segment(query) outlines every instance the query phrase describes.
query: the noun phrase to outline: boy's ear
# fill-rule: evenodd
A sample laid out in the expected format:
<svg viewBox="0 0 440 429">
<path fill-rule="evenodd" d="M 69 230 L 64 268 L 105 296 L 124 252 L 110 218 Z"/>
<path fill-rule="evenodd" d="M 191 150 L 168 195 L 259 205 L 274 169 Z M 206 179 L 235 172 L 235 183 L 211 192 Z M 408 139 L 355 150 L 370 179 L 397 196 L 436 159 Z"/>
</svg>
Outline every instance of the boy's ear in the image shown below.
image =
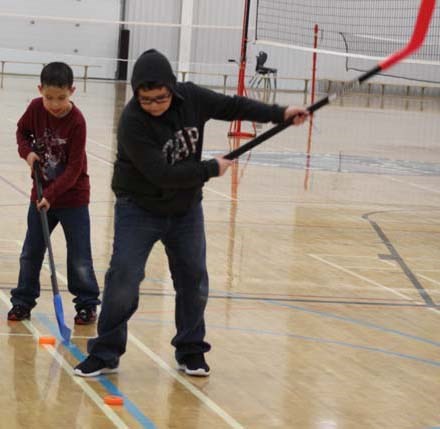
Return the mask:
<svg viewBox="0 0 440 429">
<path fill-rule="evenodd" d="M 42 85 L 38 85 L 38 88 L 40 95 L 42 91 L 43 86 L 42 88 Z"/>
<path fill-rule="evenodd" d="M 74 87 L 73 85 L 70 89 L 70 95 L 73 95 L 75 93 L 76 89 L 75 85 Z"/>
</svg>

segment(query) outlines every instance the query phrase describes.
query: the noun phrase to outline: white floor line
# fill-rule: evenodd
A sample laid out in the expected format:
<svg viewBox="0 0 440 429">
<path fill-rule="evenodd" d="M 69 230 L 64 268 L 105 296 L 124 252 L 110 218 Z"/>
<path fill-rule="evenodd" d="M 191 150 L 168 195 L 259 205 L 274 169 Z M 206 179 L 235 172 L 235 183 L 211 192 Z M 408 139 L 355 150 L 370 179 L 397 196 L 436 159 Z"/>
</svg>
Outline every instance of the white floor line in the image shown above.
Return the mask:
<svg viewBox="0 0 440 429">
<path fill-rule="evenodd" d="M 209 398 L 198 389 L 191 384 L 174 369 L 172 368 L 156 354 L 133 335 L 129 333 L 128 340 L 133 343 L 143 352 L 147 355 L 159 366 L 179 382 L 186 388 L 204 404 L 233 428 L 244 428 L 239 423 L 230 416 Z M 67 285 L 67 278 L 61 274 L 57 273 L 57 278 Z M 22 247 L 22 243 L 18 240 L 13 240 Z M 51 271 L 45 263 L 44 266 L 46 270 Z"/>
<path fill-rule="evenodd" d="M 96 159 L 98 161 L 102 162 L 107 165 L 112 166 L 113 166 L 113 162 L 108 161 L 101 158 L 92 154 L 88 151 L 87 152 L 87 156 L 91 158 Z"/>
<path fill-rule="evenodd" d="M 202 402 L 206 406 L 226 422 L 230 427 L 240 429 L 244 427 L 234 419 L 213 401 L 194 386 L 182 376 L 174 369 L 172 368 L 155 353 L 132 334 L 128 333 L 128 340 L 135 344 L 137 347 L 172 377 L 181 384 Z"/>
<path fill-rule="evenodd" d="M 416 275 L 422 278 L 435 284 L 440 285 L 440 281 L 435 280 L 427 276 L 423 275 L 419 273 L 415 273 L 418 274 Z"/>
<path fill-rule="evenodd" d="M 108 146 L 109 145 L 102 144 L 93 139 L 88 137 L 87 140 L 88 141 L 89 141 L 97 146 L 101 147 L 113 153 L 117 153 L 116 152 L 113 148 Z"/>
<path fill-rule="evenodd" d="M 365 281 L 378 287 L 387 290 L 392 293 L 400 297 L 410 300 L 411 298 L 406 295 L 399 292 L 382 284 L 363 276 L 356 273 L 337 264 L 331 262 L 317 255 L 313 254 L 309 254 L 307 255 L 338 270 L 344 272 L 364 281 Z"/>
<path fill-rule="evenodd" d="M 339 265 L 326 260 L 317 255 L 313 254 L 308 254 L 309 256 L 338 270 L 344 272 L 378 287 L 387 290 L 392 293 L 408 300 L 408 301 L 412 301 L 410 297 L 380 283 L 358 274 Z M 428 310 L 433 311 L 438 314 L 440 314 L 440 310 L 433 308 L 427 308 Z"/>
<path fill-rule="evenodd" d="M 430 192 L 436 193 L 440 193 L 440 190 L 436 189 L 435 189 L 421 185 L 399 179 L 393 178 L 394 177 L 389 177 L 383 176 L 389 180 L 393 181 L 407 185 Z"/>
<path fill-rule="evenodd" d="M 205 190 L 221 196 L 225 198 L 226 200 L 231 201 L 235 200 L 237 201 L 239 201 L 235 199 L 231 197 L 231 196 L 221 192 L 217 191 L 213 189 L 208 186 L 204 186 L 203 189 Z"/>
<path fill-rule="evenodd" d="M 435 280 L 427 276 L 423 275 L 418 272 L 414 272 L 414 274 L 418 277 L 424 278 L 424 279 L 429 281 L 435 284 L 440 285 L 440 281 Z M 382 260 L 382 262 L 387 264 L 390 265 L 394 265 L 393 262 L 385 260 Z M 426 287 L 425 290 L 427 290 Z M 438 270 L 433 270 L 436 271 Z"/>
<path fill-rule="evenodd" d="M 8 332 L 6 333 L 0 333 L 0 336 L 5 336 L 12 337 L 16 336 L 17 337 L 33 337 L 33 334 L 29 333 L 30 334 L 24 333 L 12 333 Z"/>
<path fill-rule="evenodd" d="M 46 350 L 60 365 L 72 379 L 110 420 L 117 429 L 130 429 L 117 414 L 112 409 L 112 408 L 104 403 L 102 398 L 81 378 L 73 375 L 73 369 L 60 353 L 52 346 L 46 345 L 42 345 Z M 37 340 L 42 335 L 31 321 L 22 321 L 21 323 L 25 325 L 35 339 Z M 5 305 L 9 307 L 10 303 L 8 298 L 4 292 L 0 291 L 0 299 Z M 34 347 L 38 347 L 37 342 Z"/>
</svg>

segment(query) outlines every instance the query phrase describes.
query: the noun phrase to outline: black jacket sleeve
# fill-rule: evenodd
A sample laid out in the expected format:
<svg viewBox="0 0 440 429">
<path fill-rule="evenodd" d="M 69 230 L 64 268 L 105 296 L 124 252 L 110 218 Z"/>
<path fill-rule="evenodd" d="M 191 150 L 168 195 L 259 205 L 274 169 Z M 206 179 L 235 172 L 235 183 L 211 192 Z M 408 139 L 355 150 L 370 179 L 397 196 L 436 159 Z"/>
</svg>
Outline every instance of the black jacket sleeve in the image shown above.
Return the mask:
<svg viewBox="0 0 440 429">
<path fill-rule="evenodd" d="M 148 134 L 147 130 L 141 119 L 135 115 L 127 115 L 123 118 L 124 126 L 119 128 L 118 133 L 118 162 L 125 163 L 129 163 L 144 177 L 153 184 L 161 188 L 183 189 L 201 186 L 212 177 L 218 176 L 219 171 L 218 162 L 214 159 L 206 161 L 198 161 L 190 159 L 172 165 L 167 162 L 165 156 L 160 148 L 151 139 Z"/>
<path fill-rule="evenodd" d="M 227 96 L 199 86 L 192 84 L 192 89 L 195 93 L 202 107 L 202 110 L 205 114 L 205 120 L 212 119 L 231 121 L 236 120 L 243 120 L 254 121 L 262 123 L 270 122 L 277 123 L 282 123 L 284 120 L 284 112 L 286 108 L 275 104 L 268 104 L 255 100 L 244 97 L 236 96 Z"/>
</svg>

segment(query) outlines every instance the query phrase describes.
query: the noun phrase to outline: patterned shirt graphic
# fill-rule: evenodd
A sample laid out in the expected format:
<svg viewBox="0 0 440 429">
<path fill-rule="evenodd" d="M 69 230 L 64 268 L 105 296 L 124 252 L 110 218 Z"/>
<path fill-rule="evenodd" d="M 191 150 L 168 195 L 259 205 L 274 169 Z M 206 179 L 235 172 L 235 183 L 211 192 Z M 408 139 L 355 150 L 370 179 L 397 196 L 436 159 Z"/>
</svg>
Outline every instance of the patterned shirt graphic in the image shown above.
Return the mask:
<svg viewBox="0 0 440 429">
<path fill-rule="evenodd" d="M 64 172 L 67 156 L 66 158 L 67 139 L 60 138 L 55 131 L 46 128 L 42 137 L 36 138 L 32 144 L 32 148 L 39 156 L 43 176 L 46 181 L 51 181 Z"/>
</svg>

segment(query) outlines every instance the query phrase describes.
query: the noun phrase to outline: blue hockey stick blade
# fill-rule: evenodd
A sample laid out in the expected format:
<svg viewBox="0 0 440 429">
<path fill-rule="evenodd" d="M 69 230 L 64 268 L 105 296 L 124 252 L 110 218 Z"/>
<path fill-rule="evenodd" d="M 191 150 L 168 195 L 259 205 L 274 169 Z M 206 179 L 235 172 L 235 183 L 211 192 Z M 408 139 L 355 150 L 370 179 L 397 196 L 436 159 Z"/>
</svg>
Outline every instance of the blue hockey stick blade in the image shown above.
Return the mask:
<svg viewBox="0 0 440 429">
<path fill-rule="evenodd" d="M 66 325 L 64 321 L 64 315 L 62 302 L 61 297 L 59 294 L 55 294 L 53 298 L 53 299 L 55 310 L 56 317 L 60 333 L 65 342 L 70 343 L 71 331 Z"/>
</svg>

